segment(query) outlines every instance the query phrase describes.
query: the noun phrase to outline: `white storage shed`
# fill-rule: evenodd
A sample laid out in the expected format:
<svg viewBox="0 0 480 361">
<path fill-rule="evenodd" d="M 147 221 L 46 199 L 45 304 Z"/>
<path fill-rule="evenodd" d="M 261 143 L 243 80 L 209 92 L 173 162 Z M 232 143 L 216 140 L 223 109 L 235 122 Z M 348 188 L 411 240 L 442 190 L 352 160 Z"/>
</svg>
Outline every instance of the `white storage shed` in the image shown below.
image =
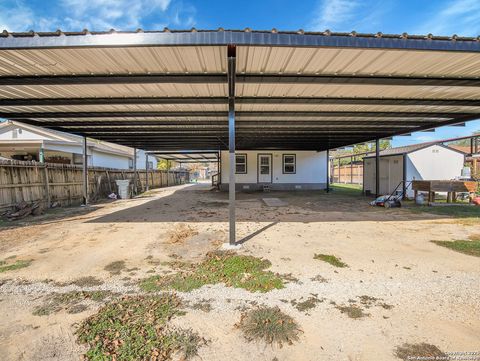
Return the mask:
<svg viewBox="0 0 480 361">
<path fill-rule="evenodd" d="M 391 194 L 402 181 L 408 182 L 412 180 L 451 180 L 460 176 L 465 160 L 465 154 L 460 151 L 453 149 L 441 144 L 435 144 L 430 143 L 387 149 L 380 152 L 380 162 L 379 172 L 380 176 L 379 189 L 379 194 Z M 375 194 L 376 164 L 375 155 L 370 155 L 364 158 L 364 166 L 363 189 L 365 193 Z M 413 192 L 410 187 L 407 187 L 406 192 L 407 197 L 413 197 Z M 401 191 L 403 187 L 397 188 Z"/>
</svg>

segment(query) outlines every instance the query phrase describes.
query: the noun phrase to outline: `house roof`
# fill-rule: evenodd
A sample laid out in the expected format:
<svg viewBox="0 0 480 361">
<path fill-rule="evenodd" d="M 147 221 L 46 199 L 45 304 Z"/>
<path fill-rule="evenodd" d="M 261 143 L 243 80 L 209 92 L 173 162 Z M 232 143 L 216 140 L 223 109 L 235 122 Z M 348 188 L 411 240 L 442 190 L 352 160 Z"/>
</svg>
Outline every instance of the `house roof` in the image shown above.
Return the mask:
<svg viewBox="0 0 480 361">
<path fill-rule="evenodd" d="M 51 129 L 46 129 L 36 126 L 29 125 L 14 121 L 0 123 L 0 133 L 5 130 L 11 127 L 20 128 L 45 136 L 45 139 L 22 139 L 0 140 L 0 145 L 3 144 L 13 145 L 17 143 L 39 144 L 72 145 L 72 144 L 81 145 L 82 138 L 76 135 L 62 132 Z M 87 139 L 87 143 L 89 147 L 101 152 L 127 156 L 133 156 L 133 149 L 128 147 L 123 146 L 116 144 L 103 142 L 93 139 Z"/>
<path fill-rule="evenodd" d="M 385 156 L 402 155 L 411 153 L 421 149 L 424 149 L 436 145 L 446 148 L 459 153 L 465 154 L 464 152 L 455 148 L 456 147 L 447 146 L 437 141 L 431 141 L 433 142 L 428 142 L 411 145 L 385 149 L 380 151 L 380 157 Z M 375 152 L 371 152 L 363 158 L 375 158 Z"/>
<path fill-rule="evenodd" d="M 480 38 L 398 34 L 371 34 L 294 31 L 210 30 L 166 31 L 100 32 L 3 33 L 0 37 L 0 117 L 148 150 L 218 150 L 227 148 L 229 99 L 235 101 L 236 145 L 238 149 L 288 149 L 323 150 L 480 118 Z"/>
</svg>

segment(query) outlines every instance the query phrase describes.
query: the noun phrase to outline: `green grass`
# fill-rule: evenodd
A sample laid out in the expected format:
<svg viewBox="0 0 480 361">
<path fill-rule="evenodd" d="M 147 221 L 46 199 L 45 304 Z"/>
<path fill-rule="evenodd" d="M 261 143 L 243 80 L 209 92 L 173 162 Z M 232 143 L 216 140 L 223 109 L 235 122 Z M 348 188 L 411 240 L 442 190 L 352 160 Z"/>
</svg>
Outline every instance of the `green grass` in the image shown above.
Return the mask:
<svg viewBox="0 0 480 361">
<path fill-rule="evenodd" d="M 336 267 L 343 268 L 348 267 L 348 265 L 340 260 L 340 259 L 333 255 L 319 254 L 315 254 L 314 257 L 314 259 L 321 260 L 330 264 Z"/>
<path fill-rule="evenodd" d="M 442 246 L 461 253 L 473 256 L 480 257 L 480 239 L 474 240 L 466 240 L 444 241 L 431 241 L 440 246 Z"/>
<path fill-rule="evenodd" d="M 236 326 L 242 330 L 246 339 L 250 341 L 259 340 L 266 342 L 268 344 L 276 344 L 281 346 L 285 343 L 292 344 L 293 342 L 298 340 L 298 336 L 301 331 L 298 325 L 293 318 L 285 314 L 277 307 L 261 307 L 243 314 L 240 322 Z"/>
<path fill-rule="evenodd" d="M 96 314 L 83 321 L 76 333 L 80 343 L 86 344 L 90 347 L 85 356 L 86 360 L 115 360 L 119 361 L 142 360 L 170 360 L 175 352 L 181 352 L 184 360 L 195 356 L 199 347 L 206 341 L 191 330 L 177 329 L 170 327 L 169 322 L 173 317 L 183 315 L 179 298 L 172 294 L 164 294 L 160 296 L 141 296 L 127 297 L 110 303 L 101 308 Z"/>
<path fill-rule="evenodd" d="M 208 284 L 225 283 L 228 287 L 242 288 L 253 292 L 258 291 L 263 292 L 267 292 L 273 289 L 279 289 L 284 287 L 284 281 L 281 276 L 265 270 L 272 264 L 267 260 L 258 258 L 251 256 L 237 255 L 231 252 L 213 252 L 206 255 L 205 260 L 198 264 L 184 265 L 177 273 L 169 275 L 158 275 L 152 276 L 141 281 L 140 286 L 144 291 L 151 292 L 162 290 L 173 289 L 178 291 L 187 292 L 201 287 Z"/>
<path fill-rule="evenodd" d="M 336 183 L 330 185 L 330 189 L 334 192 L 334 194 L 349 196 L 363 196 L 362 189 L 362 185 L 350 184 L 346 184 Z"/>
<path fill-rule="evenodd" d="M 30 260 L 18 260 L 13 263 L 8 264 L 6 261 L 0 261 L 0 273 L 11 271 L 23 268 L 30 266 L 30 265 L 32 261 Z"/>
<path fill-rule="evenodd" d="M 455 218 L 475 218 L 480 225 L 480 206 L 468 206 L 462 205 L 454 206 L 416 206 L 412 204 L 412 206 L 405 208 L 412 212 L 417 213 L 429 213 L 439 215 L 449 216 Z"/>
</svg>

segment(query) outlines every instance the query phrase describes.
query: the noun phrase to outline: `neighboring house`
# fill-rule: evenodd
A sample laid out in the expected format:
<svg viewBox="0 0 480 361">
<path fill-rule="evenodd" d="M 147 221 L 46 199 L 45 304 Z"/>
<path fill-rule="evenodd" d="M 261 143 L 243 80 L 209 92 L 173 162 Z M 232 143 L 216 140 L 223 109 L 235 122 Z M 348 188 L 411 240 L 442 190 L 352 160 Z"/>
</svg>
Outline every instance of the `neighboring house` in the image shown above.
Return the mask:
<svg viewBox="0 0 480 361">
<path fill-rule="evenodd" d="M 308 151 L 270 151 L 266 150 L 258 151 L 242 151 L 240 150 L 236 152 L 235 177 L 236 189 L 249 191 L 262 189 L 266 184 L 270 189 L 277 190 L 301 190 L 326 189 L 327 164 L 326 152 Z M 224 190 L 228 190 L 229 174 L 229 153 L 226 151 L 221 151 L 221 180 L 220 189 Z"/>
<path fill-rule="evenodd" d="M 422 180 L 451 180 L 461 176 L 462 169 L 464 165 L 465 157 L 463 152 L 448 147 L 444 145 L 432 143 L 426 143 L 414 145 L 387 149 L 380 152 L 380 176 L 379 193 L 383 195 L 392 193 L 401 181 Z M 368 193 L 375 194 L 376 164 L 375 155 L 371 154 L 364 158 L 364 173 L 363 186 L 364 192 Z M 409 186 L 406 193 L 407 197 L 413 197 L 413 192 Z M 399 191 L 403 190 L 400 186 Z"/>
<path fill-rule="evenodd" d="M 14 121 L 6 121 L 0 124 L 0 157 L 19 160 L 27 160 L 40 161 L 43 153 L 44 161 L 48 163 L 75 164 L 79 165 L 83 164 L 83 149 L 82 144 L 83 138 L 79 136 L 47 129 L 33 126 Z M 87 139 L 87 157 L 89 166 L 123 169 L 133 169 L 133 159 L 134 149 L 110 143 Z M 137 149 L 137 169 L 145 169 L 145 152 Z M 157 159 L 149 155 L 149 166 L 156 170 L 157 164 Z"/>
</svg>

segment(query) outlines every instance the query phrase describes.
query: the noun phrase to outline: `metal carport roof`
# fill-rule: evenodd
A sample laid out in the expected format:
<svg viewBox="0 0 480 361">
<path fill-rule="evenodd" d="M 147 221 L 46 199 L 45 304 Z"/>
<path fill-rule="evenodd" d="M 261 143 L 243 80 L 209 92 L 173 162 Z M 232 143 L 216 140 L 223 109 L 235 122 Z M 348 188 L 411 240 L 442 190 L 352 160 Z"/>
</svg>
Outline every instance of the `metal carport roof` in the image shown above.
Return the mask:
<svg viewBox="0 0 480 361">
<path fill-rule="evenodd" d="M 473 38 L 344 33 L 319 33 L 264 31 L 227 31 L 168 31 L 158 32 L 108 32 L 0 33 L 0 117 L 69 132 L 152 151 L 179 150 L 212 150 L 227 149 L 229 84 L 228 79 L 227 46 L 235 47 L 235 70 L 230 82 L 234 85 L 236 144 L 237 149 L 296 149 L 323 150 L 384 137 L 480 118 L 480 40 Z"/>
</svg>

